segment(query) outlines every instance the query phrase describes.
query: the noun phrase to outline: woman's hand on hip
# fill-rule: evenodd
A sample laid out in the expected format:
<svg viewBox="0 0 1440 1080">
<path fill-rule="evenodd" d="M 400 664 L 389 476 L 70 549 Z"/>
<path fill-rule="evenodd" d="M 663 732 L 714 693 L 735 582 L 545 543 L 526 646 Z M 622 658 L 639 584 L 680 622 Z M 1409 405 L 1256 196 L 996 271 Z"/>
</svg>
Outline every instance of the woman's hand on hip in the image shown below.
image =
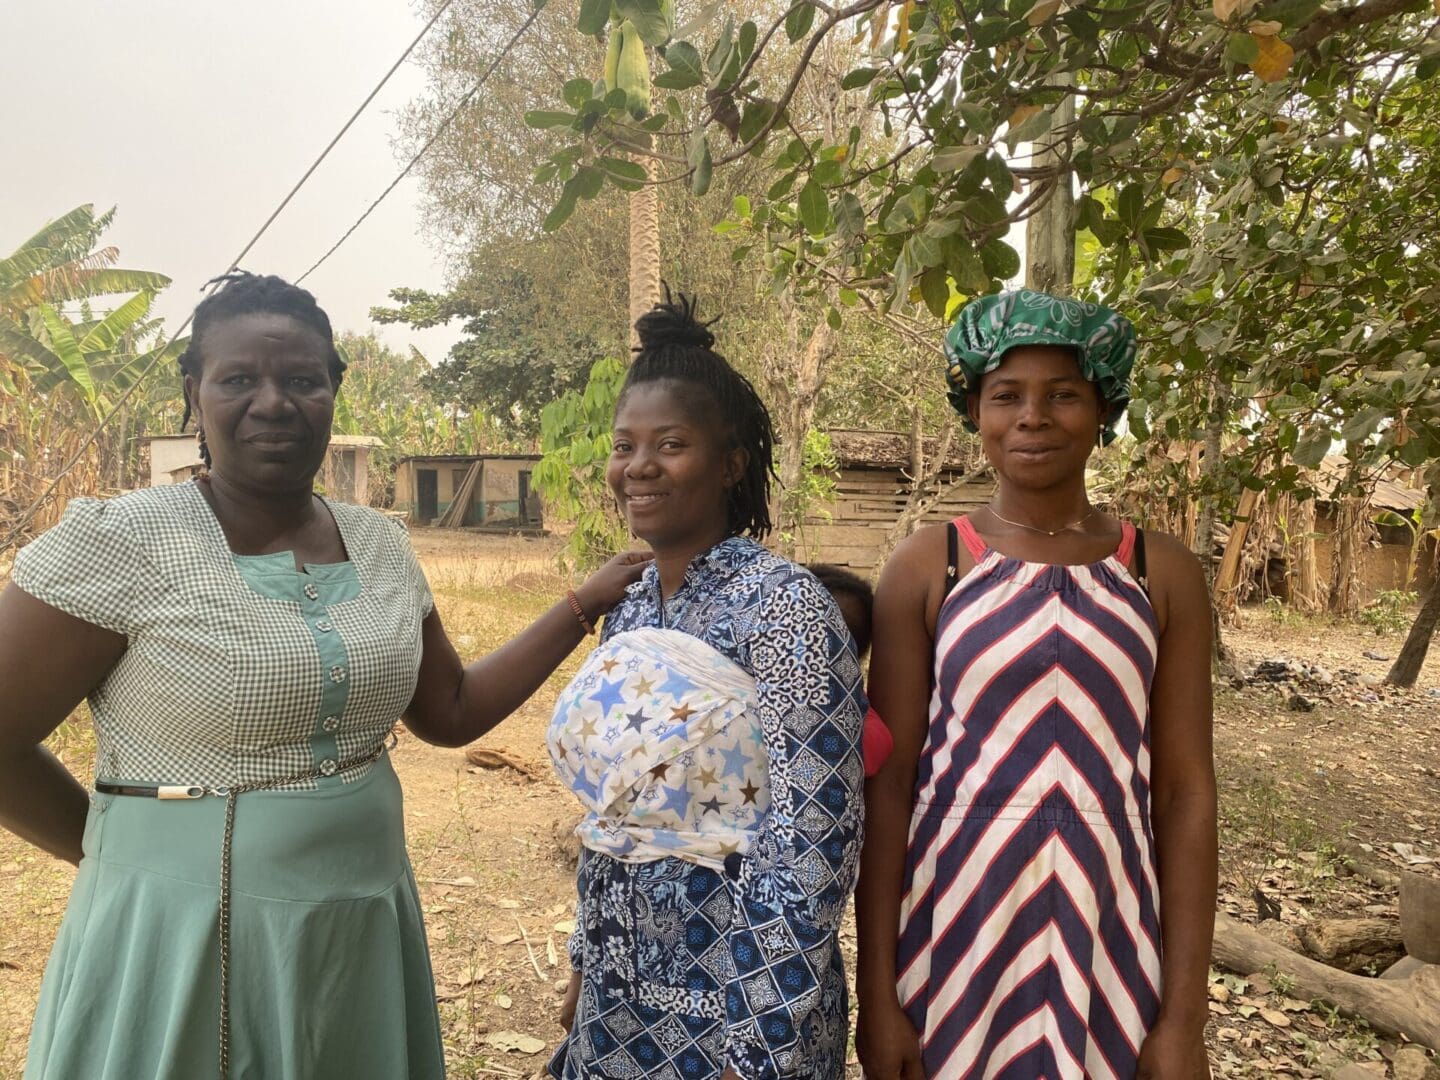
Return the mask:
<svg viewBox="0 0 1440 1080">
<path fill-rule="evenodd" d="M 920 1039 L 910 1019 L 895 1001 L 877 1004 L 862 1004 L 857 1020 L 856 1049 L 866 1080 L 927 1080 L 922 1063 Z"/>
<path fill-rule="evenodd" d="M 653 553 L 646 551 L 627 551 L 613 557 L 594 572 L 575 592 L 587 618 L 594 623 L 624 598 L 627 588 L 641 577 L 645 568 L 653 559 Z"/>
</svg>

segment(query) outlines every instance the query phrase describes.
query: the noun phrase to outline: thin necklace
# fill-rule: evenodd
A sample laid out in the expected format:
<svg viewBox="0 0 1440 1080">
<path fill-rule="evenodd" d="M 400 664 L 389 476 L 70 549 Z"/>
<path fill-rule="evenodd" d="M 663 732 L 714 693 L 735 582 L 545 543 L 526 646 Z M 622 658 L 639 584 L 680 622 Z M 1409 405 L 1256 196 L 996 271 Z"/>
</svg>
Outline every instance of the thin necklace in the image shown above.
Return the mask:
<svg viewBox="0 0 1440 1080">
<path fill-rule="evenodd" d="M 1085 515 L 1073 522 L 1053 531 L 1009 519 L 1000 514 L 994 509 L 993 504 L 987 504 L 987 508 L 992 515 L 1001 521 L 1012 526 L 1054 537 L 1062 533 L 1076 528 L 1088 521 L 1096 513 L 1096 508 L 1092 506 Z"/>
</svg>

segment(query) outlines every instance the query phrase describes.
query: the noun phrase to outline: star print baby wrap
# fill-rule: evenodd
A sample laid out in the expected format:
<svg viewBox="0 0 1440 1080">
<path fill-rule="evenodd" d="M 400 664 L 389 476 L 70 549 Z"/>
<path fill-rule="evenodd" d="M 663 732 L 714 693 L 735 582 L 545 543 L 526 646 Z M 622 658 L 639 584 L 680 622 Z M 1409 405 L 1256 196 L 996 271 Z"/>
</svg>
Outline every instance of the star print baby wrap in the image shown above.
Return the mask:
<svg viewBox="0 0 1440 1080">
<path fill-rule="evenodd" d="M 675 630 L 646 628 L 620 633 L 591 653 L 575 679 L 559 697 L 547 738 L 557 772 L 588 812 L 576 832 L 584 846 L 627 862 L 644 862 L 671 856 L 721 870 L 727 855 L 747 852 L 754 829 L 770 806 L 762 728 L 752 708 L 756 689 L 753 678 L 721 653 L 688 634 Z"/>
</svg>

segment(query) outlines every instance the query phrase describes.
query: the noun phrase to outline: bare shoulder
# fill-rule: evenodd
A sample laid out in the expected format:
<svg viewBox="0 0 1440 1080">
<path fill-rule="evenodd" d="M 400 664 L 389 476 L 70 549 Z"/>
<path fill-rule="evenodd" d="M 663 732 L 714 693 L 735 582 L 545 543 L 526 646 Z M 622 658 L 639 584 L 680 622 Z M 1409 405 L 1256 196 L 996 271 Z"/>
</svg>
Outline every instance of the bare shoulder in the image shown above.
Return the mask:
<svg viewBox="0 0 1440 1080">
<path fill-rule="evenodd" d="M 881 574 L 878 586 L 880 590 L 913 587 L 943 573 L 947 551 L 946 529 L 945 525 L 929 525 L 919 529 L 898 543 L 886 562 Z"/>
<path fill-rule="evenodd" d="M 1153 580 L 1157 571 L 1165 572 L 1166 576 L 1183 577 L 1190 575 L 1203 575 L 1199 558 L 1175 536 L 1160 531 L 1144 530 L 1148 568 Z"/>
<path fill-rule="evenodd" d="M 1210 600 L 1205 575 L 1199 557 L 1177 538 L 1167 533 L 1145 530 L 1147 570 L 1153 603 L 1162 633 L 1175 624 L 1194 622 L 1208 633 L 1210 626 L 1209 604 Z"/>
</svg>

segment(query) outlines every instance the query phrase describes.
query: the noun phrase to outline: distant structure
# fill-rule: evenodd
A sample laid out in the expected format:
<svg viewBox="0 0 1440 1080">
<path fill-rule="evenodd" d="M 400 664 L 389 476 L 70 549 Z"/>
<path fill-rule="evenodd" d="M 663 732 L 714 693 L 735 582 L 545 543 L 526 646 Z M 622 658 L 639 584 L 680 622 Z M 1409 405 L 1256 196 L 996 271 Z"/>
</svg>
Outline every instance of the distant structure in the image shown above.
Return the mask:
<svg viewBox="0 0 1440 1080">
<path fill-rule="evenodd" d="M 402 457 L 396 464 L 394 487 L 394 509 L 406 512 L 410 523 L 418 526 L 473 527 L 507 532 L 538 533 L 543 531 L 543 508 L 530 479 L 540 459 L 539 454 L 492 454 L 488 455 L 441 455 Z"/>
<path fill-rule="evenodd" d="M 372 436 L 332 435 L 326 461 L 316 481 L 327 496 L 338 501 L 364 505 L 369 505 L 369 455 L 373 448 L 383 445 L 382 440 Z M 182 482 L 194 476 L 201 466 L 194 434 L 143 436 L 140 441 L 148 445 L 150 452 L 150 487 L 163 486 Z"/>
</svg>

